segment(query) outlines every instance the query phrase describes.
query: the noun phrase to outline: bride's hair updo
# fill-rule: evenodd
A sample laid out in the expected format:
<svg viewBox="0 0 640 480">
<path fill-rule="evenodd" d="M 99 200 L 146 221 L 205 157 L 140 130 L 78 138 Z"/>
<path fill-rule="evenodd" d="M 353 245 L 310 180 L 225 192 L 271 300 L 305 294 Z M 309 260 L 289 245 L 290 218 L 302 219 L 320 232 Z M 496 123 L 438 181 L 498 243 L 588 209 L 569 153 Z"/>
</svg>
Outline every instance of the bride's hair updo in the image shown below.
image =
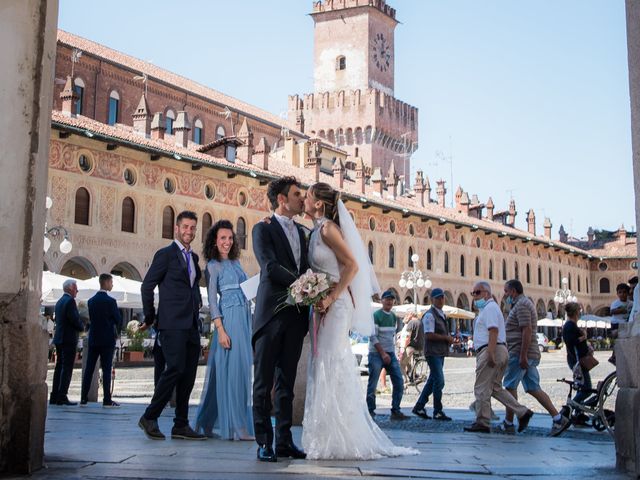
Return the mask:
<svg viewBox="0 0 640 480">
<path fill-rule="evenodd" d="M 320 182 L 311 186 L 310 191 L 316 200 L 322 201 L 324 205 L 324 216 L 328 218 L 338 225 L 340 225 L 337 205 L 340 198 L 340 192 L 326 183 Z"/>
</svg>

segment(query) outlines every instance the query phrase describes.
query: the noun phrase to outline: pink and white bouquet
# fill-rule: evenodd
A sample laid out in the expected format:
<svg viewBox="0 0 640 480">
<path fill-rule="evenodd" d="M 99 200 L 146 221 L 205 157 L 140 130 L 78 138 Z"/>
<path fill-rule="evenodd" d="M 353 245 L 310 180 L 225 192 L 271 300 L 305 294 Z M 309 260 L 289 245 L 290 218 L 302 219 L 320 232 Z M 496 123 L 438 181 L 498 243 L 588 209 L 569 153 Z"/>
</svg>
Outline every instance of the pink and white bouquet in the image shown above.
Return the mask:
<svg viewBox="0 0 640 480">
<path fill-rule="evenodd" d="M 331 287 L 328 277 L 325 273 L 314 272 L 309 268 L 304 274 L 299 277 L 296 281 L 292 283 L 288 290 L 288 296 L 287 303 L 308 306 L 316 304 L 328 295 Z"/>
</svg>

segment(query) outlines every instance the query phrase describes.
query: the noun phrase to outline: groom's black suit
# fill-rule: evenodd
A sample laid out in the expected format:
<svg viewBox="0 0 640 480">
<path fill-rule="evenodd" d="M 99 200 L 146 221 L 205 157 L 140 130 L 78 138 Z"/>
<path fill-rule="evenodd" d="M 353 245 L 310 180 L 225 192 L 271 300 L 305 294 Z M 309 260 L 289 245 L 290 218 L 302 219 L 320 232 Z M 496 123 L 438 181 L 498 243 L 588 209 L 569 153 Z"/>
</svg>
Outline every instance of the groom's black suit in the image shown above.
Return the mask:
<svg viewBox="0 0 640 480">
<path fill-rule="evenodd" d="M 273 442 L 273 430 L 270 417 L 272 407 L 271 392 L 275 380 L 276 447 L 290 444 L 292 440 L 291 436 L 293 389 L 304 337 L 308 330 L 308 308 L 298 308 L 294 306 L 280 307 L 287 297 L 287 289 L 308 267 L 306 239 L 301 226 L 296 224 L 300 242 L 300 268 L 296 264 L 293 253 L 288 239 L 277 218 L 272 216 L 270 223 L 260 222 L 254 226 L 252 233 L 253 247 L 255 255 L 261 270 L 260 283 L 258 289 L 253 324 L 252 342 L 254 350 L 253 410 L 256 440 L 258 444 L 271 446 Z"/>
</svg>

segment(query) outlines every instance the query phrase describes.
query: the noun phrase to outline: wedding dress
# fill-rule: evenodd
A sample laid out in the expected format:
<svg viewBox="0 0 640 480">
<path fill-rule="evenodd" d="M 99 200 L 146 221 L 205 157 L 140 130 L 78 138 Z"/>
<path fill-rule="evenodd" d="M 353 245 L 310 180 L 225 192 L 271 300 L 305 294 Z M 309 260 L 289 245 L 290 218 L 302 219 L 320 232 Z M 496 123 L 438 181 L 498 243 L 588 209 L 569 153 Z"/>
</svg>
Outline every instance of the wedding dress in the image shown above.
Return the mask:
<svg viewBox="0 0 640 480">
<path fill-rule="evenodd" d="M 355 303 L 347 289 L 330 307 L 319 328 L 315 341 L 315 347 L 311 349 L 308 372 L 302 440 L 302 445 L 309 459 L 370 459 L 420 453 L 416 450 L 395 446 L 374 422 L 369 414 L 355 358 L 351 350 L 349 332 Z M 309 257 L 311 267 L 314 271 L 327 273 L 333 283 L 340 279 L 340 269 L 335 253 L 323 242 L 320 231 L 327 218 L 322 218 L 310 236 Z"/>
</svg>

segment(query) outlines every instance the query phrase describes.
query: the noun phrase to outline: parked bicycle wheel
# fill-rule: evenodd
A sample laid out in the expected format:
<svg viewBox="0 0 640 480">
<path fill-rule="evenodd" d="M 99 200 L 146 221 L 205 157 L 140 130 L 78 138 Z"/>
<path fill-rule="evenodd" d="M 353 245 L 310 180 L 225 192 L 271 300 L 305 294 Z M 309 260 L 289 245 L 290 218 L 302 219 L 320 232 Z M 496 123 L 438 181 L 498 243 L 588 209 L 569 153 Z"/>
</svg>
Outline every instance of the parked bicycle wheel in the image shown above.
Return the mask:
<svg viewBox="0 0 640 480">
<path fill-rule="evenodd" d="M 412 383 L 416 389 L 419 394 L 422 390 L 422 384 L 426 381 L 428 374 L 428 364 L 422 356 L 416 359 L 414 364 L 411 376 L 413 380 Z"/>
<path fill-rule="evenodd" d="M 616 372 L 613 372 L 607 376 L 601 385 L 598 404 L 599 420 L 612 437 L 615 437 L 615 406 L 618 392 L 617 377 Z"/>
</svg>

